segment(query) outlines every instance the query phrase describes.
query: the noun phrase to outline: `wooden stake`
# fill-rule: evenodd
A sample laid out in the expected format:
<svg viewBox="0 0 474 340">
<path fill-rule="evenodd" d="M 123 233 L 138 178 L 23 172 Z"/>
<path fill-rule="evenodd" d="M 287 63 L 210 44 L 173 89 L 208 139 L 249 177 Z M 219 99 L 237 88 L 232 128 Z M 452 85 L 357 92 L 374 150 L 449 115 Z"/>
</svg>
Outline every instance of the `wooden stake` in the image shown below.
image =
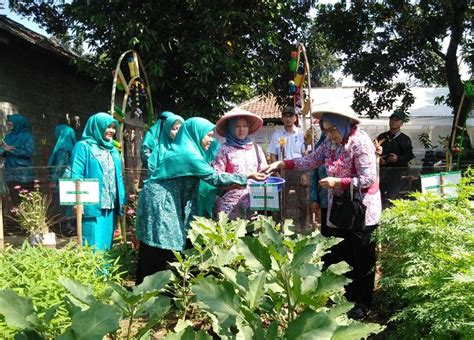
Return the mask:
<svg viewBox="0 0 474 340">
<path fill-rule="evenodd" d="M 3 221 L 3 201 L 1 195 L 0 197 L 0 250 L 3 250 L 4 248 L 4 238 Z"/>
<path fill-rule="evenodd" d="M 81 203 L 81 196 L 80 192 L 81 188 L 81 182 L 82 181 L 78 180 L 75 182 L 76 188 L 75 186 L 76 192 L 76 217 L 77 239 L 77 243 L 80 248 L 82 247 L 82 222 L 83 206 Z"/>
</svg>

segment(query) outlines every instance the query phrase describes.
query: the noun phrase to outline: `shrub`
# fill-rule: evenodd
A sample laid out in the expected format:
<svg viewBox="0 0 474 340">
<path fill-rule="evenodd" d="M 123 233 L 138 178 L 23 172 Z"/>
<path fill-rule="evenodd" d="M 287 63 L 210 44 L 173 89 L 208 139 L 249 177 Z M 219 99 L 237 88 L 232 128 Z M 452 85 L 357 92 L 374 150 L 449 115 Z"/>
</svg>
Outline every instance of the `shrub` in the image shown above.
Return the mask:
<svg viewBox="0 0 474 340">
<path fill-rule="evenodd" d="M 48 336 L 54 336 L 59 334 L 70 325 L 71 321 L 66 306 L 65 297 L 67 293 L 65 288 L 60 283 L 60 278 L 72 279 L 94 287 L 94 293 L 99 299 L 107 287 L 106 280 L 119 282 L 118 267 L 114 262 L 106 259 L 102 253 L 95 253 L 87 248 L 80 249 L 76 247 L 70 246 L 60 250 L 41 247 L 31 247 L 25 242 L 21 249 L 8 248 L 0 254 L 0 290 L 9 289 L 24 297 L 30 297 L 36 309 L 37 314 L 41 319 L 50 307 L 57 305 L 55 313 L 49 324 L 48 331 Z M 6 326 L 3 317 L 0 316 L 0 338 L 12 338 L 15 330 Z"/>
<path fill-rule="evenodd" d="M 472 182 L 474 178 L 472 170 L 468 170 L 459 189 L 459 197 L 451 201 L 436 196 L 417 193 L 412 195 L 413 200 L 396 200 L 392 208 L 384 211 L 380 228 L 379 239 L 383 249 L 379 257 L 382 273 L 380 283 L 382 289 L 388 293 L 389 301 L 401 303 L 403 307 L 395 315 L 392 320 L 403 335 L 410 334 L 411 338 L 429 337 L 434 338 L 473 338 L 474 306 L 474 242 L 473 233 L 474 229 L 473 206 L 469 200 L 473 193 Z"/>
</svg>

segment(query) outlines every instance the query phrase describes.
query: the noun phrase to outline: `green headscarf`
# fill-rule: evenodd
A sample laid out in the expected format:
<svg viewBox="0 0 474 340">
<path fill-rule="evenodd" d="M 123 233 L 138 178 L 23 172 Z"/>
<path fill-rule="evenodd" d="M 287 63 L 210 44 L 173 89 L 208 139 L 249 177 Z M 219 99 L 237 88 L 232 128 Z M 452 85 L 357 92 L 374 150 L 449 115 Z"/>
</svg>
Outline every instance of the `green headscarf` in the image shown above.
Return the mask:
<svg viewBox="0 0 474 340">
<path fill-rule="evenodd" d="M 113 118 L 110 114 L 100 112 L 91 116 L 88 120 L 82 135 L 82 140 L 84 140 L 102 147 L 111 151 L 114 147 L 113 141 L 105 139 L 104 134 L 106 129 L 111 123 L 115 123 L 115 128 L 118 129 L 118 121 Z"/>
<path fill-rule="evenodd" d="M 55 131 L 56 143 L 49 157 L 48 162 L 48 166 L 52 166 L 54 161 L 55 155 L 59 150 L 72 151 L 73 148 L 76 142 L 76 135 L 74 130 L 68 125 L 64 124 L 59 124 L 61 125 L 56 126 Z"/>
<path fill-rule="evenodd" d="M 161 129 L 160 138 L 156 144 L 154 149 L 148 160 L 149 173 L 152 174 L 158 165 L 159 160 L 163 158 L 168 150 L 170 149 L 173 141 L 170 136 L 170 132 L 175 123 L 178 121 L 182 124 L 184 123 L 184 119 L 180 116 L 174 114 L 170 112 L 166 112 L 168 113 L 167 117 L 164 121 L 163 125 Z"/>
<path fill-rule="evenodd" d="M 215 202 L 218 190 L 215 186 L 209 184 L 201 180 L 199 186 L 197 201 L 197 215 L 212 218 Z M 214 160 L 220 147 L 220 145 L 216 138 L 214 139 L 206 153 L 208 163 L 212 163 Z"/>
<path fill-rule="evenodd" d="M 204 118 L 198 117 L 194 117 L 189 119 L 184 123 L 175 139 L 171 144 L 164 157 L 157 160 L 155 169 L 151 174 L 149 180 L 161 180 L 179 177 L 190 176 L 203 176 L 211 174 L 214 170 L 207 161 L 206 153 L 201 144 L 202 139 L 216 126 Z"/>
</svg>

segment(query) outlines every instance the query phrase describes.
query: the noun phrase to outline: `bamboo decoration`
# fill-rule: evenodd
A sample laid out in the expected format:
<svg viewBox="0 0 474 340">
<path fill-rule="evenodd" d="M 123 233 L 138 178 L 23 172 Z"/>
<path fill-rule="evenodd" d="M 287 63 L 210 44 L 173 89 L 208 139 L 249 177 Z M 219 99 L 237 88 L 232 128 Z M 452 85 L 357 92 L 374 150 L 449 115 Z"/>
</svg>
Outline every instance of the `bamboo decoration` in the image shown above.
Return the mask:
<svg viewBox="0 0 474 340">
<path fill-rule="evenodd" d="M 297 108 L 301 108 L 302 127 L 305 133 L 306 131 L 306 118 L 307 114 L 311 115 L 312 110 L 311 87 L 311 79 L 310 66 L 308 58 L 306 52 L 304 44 L 300 43 L 297 46 L 296 57 L 297 55 L 296 63 L 296 67 L 294 70 L 294 84 L 296 87 L 296 91 L 293 96 L 294 106 L 295 112 L 298 112 Z M 312 124 L 310 124 L 311 136 L 311 145 L 315 144 L 314 143 L 314 133 Z M 308 98 L 305 100 L 303 93 L 303 91 L 305 84 L 307 89 L 308 94 Z M 303 73 L 299 69 L 300 62 L 303 62 L 304 66 Z"/>
<path fill-rule="evenodd" d="M 141 85 L 146 92 L 147 98 L 144 112 L 142 112 L 142 117 L 146 128 L 152 125 L 154 117 L 151 89 L 147 75 L 143 64 L 137 52 L 133 50 L 128 50 L 121 54 L 117 62 L 115 70 L 113 74 L 112 91 L 110 109 L 110 114 L 119 121 L 119 126 L 117 130 L 118 145 L 124 150 L 124 128 L 127 121 L 128 106 L 129 98 L 132 93 L 132 87 Z M 126 243 L 126 226 L 123 219 L 120 220 L 122 240 Z M 116 105 L 117 90 L 122 91 L 123 87 L 123 97 L 121 105 Z M 122 151 L 122 164 L 125 170 L 126 166 L 124 156 Z M 134 89 L 138 92 L 138 87 Z"/>
</svg>

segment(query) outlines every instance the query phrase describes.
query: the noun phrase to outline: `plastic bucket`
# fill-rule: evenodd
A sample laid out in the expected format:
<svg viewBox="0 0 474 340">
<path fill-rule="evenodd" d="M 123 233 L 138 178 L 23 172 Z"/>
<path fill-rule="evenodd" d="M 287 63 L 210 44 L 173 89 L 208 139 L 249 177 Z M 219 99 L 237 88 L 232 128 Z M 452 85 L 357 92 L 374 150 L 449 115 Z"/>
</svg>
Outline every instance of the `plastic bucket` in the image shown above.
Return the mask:
<svg viewBox="0 0 474 340">
<path fill-rule="evenodd" d="M 251 180 L 250 183 L 260 184 L 264 184 L 264 183 L 276 185 L 279 192 L 281 191 L 285 182 L 285 179 L 284 179 L 280 177 L 269 177 L 264 181 L 257 181 Z"/>
</svg>

